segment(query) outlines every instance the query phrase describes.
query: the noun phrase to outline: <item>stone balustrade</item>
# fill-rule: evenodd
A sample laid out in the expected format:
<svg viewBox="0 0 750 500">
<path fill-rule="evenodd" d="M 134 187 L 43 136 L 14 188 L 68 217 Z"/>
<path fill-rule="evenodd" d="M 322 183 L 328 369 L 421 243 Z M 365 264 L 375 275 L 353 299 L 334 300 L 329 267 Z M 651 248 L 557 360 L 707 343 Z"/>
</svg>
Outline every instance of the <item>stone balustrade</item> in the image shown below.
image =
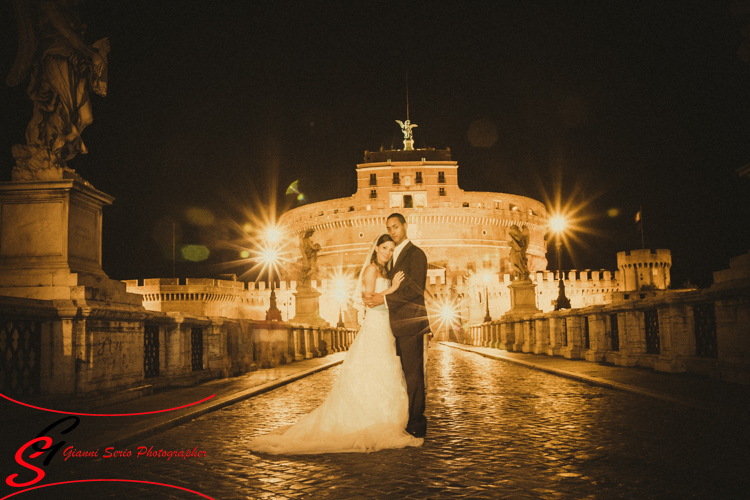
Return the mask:
<svg viewBox="0 0 750 500">
<path fill-rule="evenodd" d="M 19 399 L 58 396 L 71 396 L 95 403 L 97 399 L 112 403 L 118 393 L 124 399 L 148 393 L 159 387 L 193 385 L 210 379 L 235 376 L 260 368 L 270 368 L 282 364 L 347 350 L 355 338 L 356 331 L 352 329 L 308 326 L 281 322 L 271 322 L 213 316 L 195 316 L 179 312 L 165 312 L 111 307 L 83 308 L 67 303 L 0 296 L 0 393 Z"/>
<path fill-rule="evenodd" d="M 472 345 L 591 361 L 610 363 L 621 366 L 641 366 L 664 372 L 688 372 L 714 376 L 724 380 L 748 384 L 750 380 L 750 336 L 748 321 L 750 306 L 750 284 L 744 283 L 728 291 L 716 285 L 708 290 L 675 291 L 623 294 L 622 299 L 609 304 L 509 318 L 469 326 L 456 334 L 459 342 Z"/>
</svg>

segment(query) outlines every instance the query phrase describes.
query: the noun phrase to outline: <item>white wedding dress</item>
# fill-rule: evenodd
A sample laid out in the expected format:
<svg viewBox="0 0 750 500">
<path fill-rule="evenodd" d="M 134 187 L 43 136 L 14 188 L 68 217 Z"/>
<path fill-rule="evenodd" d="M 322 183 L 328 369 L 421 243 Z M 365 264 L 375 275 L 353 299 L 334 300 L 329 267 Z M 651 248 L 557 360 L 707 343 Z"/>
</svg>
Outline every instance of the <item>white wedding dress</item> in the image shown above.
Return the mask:
<svg viewBox="0 0 750 500">
<path fill-rule="evenodd" d="M 405 431 L 408 418 L 408 402 L 405 382 L 400 360 L 396 353 L 395 339 L 390 328 L 388 311 L 383 305 L 368 309 L 360 330 L 351 346 L 343 363 L 339 376 L 325 401 L 315 410 L 301 418 L 296 424 L 277 429 L 270 434 L 252 439 L 248 445 L 252 451 L 276 454 L 308 454 L 354 452 L 371 452 L 388 448 L 401 448 L 409 446 L 421 446 L 423 439 L 413 437 Z M 382 292 L 390 286 L 389 281 L 379 277 L 376 282 L 376 292 Z"/>
</svg>

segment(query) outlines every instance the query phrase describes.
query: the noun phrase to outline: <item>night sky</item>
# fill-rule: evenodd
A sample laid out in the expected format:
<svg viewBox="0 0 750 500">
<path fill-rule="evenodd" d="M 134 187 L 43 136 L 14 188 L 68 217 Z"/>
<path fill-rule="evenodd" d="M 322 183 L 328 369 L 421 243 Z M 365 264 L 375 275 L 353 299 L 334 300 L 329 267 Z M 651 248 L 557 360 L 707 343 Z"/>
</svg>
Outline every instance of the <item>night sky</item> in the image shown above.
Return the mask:
<svg viewBox="0 0 750 500">
<path fill-rule="evenodd" d="M 366 150 L 402 148 L 402 137 L 395 119 L 406 119 L 406 76 L 408 71 L 410 118 L 416 124 L 415 147 L 450 148 L 459 166 L 459 184 L 464 190 L 514 193 L 553 203 L 558 190 L 583 219 L 563 263 L 565 267 L 615 270 L 616 252 L 642 247 L 633 216 L 642 205 L 646 247 L 672 249 L 672 283 L 710 285 L 712 271 L 728 268 L 730 258 L 750 250 L 750 182 L 735 171 L 750 161 L 750 68 L 736 53 L 742 41 L 742 22 L 732 17 L 731 1 L 628 1 L 298 2 L 100 0 L 87 2 L 82 10 L 88 22 L 87 44 L 107 35 L 111 43 L 108 96 L 92 96 L 94 123 L 82 133 L 90 154 L 77 157 L 68 164 L 98 189 L 117 198 L 104 212 L 103 270 L 113 279 L 172 277 L 171 244 L 173 221 L 178 225 L 178 245 L 201 244 L 212 250 L 207 262 L 177 262 L 179 277 L 215 277 L 224 272 L 242 273 L 246 268 L 217 266 L 238 256 L 224 247 L 259 206 L 277 200 L 277 211 L 300 204 L 283 192 L 296 179 L 308 203 L 352 195 L 356 188 L 355 168 Z M 23 84 L 0 90 L 0 180 L 9 182 L 13 163 L 10 147 L 22 141 L 32 108 Z M 14 60 L 17 44 L 11 2 L 4 0 L 0 11 L 0 68 L 4 80 Z"/>
</svg>

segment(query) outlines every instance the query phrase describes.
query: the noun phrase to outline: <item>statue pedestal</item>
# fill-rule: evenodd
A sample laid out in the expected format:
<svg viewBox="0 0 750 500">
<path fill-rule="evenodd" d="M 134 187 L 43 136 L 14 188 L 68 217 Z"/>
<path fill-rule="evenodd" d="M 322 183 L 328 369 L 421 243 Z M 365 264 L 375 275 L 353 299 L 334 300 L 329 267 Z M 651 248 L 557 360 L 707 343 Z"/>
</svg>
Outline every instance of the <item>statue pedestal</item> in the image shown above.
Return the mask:
<svg viewBox="0 0 750 500">
<path fill-rule="evenodd" d="M 536 285 L 530 279 L 520 280 L 515 281 L 509 285 L 511 300 L 511 309 L 503 316 L 518 316 L 535 314 L 541 312 L 536 305 Z"/>
<path fill-rule="evenodd" d="M 295 294 L 295 316 L 290 322 L 301 324 L 308 326 L 318 326 L 325 325 L 328 323 L 319 316 L 319 298 L 321 294 L 315 289 L 308 284 L 297 286 Z"/>
<path fill-rule="evenodd" d="M 112 203 L 114 198 L 77 179 L 47 181 L 11 182 L 0 183 L 0 295 L 47 300 L 96 300 L 141 306 L 140 296 L 126 293 L 125 284 L 108 278 L 102 269 L 102 208 Z"/>
<path fill-rule="evenodd" d="M 288 339 L 288 323 L 273 321 L 260 321 L 254 326 L 253 333 L 253 341 L 257 359 L 257 364 L 259 368 L 274 368 L 292 361 L 288 358 L 287 354 L 289 350 Z"/>
</svg>

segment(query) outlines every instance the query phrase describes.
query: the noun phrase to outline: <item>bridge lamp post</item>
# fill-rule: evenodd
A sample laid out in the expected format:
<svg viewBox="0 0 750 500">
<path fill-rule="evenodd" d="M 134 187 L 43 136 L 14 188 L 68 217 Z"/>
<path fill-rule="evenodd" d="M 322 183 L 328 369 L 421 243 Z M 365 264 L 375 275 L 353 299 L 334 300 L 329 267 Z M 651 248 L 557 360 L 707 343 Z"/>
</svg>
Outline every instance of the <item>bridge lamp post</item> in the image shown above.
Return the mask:
<svg viewBox="0 0 750 500">
<path fill-rule="evenodd" d="M 485 323 L 492 321 L 489 310 L 488 293 L 488 285 L 491 279 L 491 273 L 484 273 L 483 278 L 484 283 L 485 281 L 485 296 L 486 310 L 486 314 L 484 318 Z"/>
<path fill-rule="evenodd" d="M 336 289 L 334 293 L 334 297 L 339 305 L 339 317 L 337 325 L 340 328 L 345 327 L 345 322 L 343 321 L 342 310 L 343 306 L 347 299 L 347 283 L 345 279 L 341 278 L 336 281 Z"/>
<path fill-rule="evenodd" d="M 259 259 L 263 266 L 268 268 L 269 277 L 271 292 L 269 309 L 266 313 L 266 320 L 282 320 L 281 313 L 276 304 L 276 296 L 274 288 L 274 270 L 278 265 L 281 259 L 279 244 L 281 239 L 281 232 L 278 228 L 271 226 L 265 230 L 263 246 L 259 253 Z"/>
<path fill-rule="evenodd" d="M 561 257 L 562 237 L 566 227 L 566 220 L 564 216 L 560 215 L 556 215 L 549 220 L 550 227 L 556 236 L 556 244 L 558 265 L 557 267 L 559 279 L 559 292 L 555 307 L 555 310 L 570 309 L 571 307 L 570 300 L 566 297 L 564 281 L 561 266 Z"/>
</svg>

